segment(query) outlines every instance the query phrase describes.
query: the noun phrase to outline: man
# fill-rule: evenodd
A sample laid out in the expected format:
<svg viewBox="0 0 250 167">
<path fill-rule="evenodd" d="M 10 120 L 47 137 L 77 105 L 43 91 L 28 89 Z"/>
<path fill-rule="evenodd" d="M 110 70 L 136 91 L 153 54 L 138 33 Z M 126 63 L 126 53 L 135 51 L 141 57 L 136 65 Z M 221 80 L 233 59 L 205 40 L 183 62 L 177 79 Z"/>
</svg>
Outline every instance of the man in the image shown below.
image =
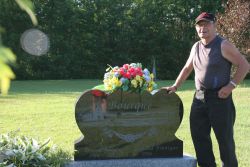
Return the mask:
<svg viewBox="0 0 250 167">
<path fill-rule="evenodd" d="M 235 109 L 232 97 L 232 92 L 244 78 L 250 69 L 250 65 L 244 57 L 240 53 L 233 44 L 222 38 L 216 34 L 216 20 L 214 14 L 203 12 L 196 18 L 195 27 L 200 40 L 193 45 L 190 55 L 185 65 L 173 85 L 169 87 L 163 87 L 171 92 L 175 92 L 187 78 L 194 68 L 195 74 L 195 84 L 196 90 L 193 101 L 190 114 L 190 124 L 191 134 L 196 153 L 198 164 L 202 167 L 216 167 L 215 159 L 212 148 L 212 144 L 210 136 L 211 128 L 214 130 L 219 146 L 221 160 L 224 167 L 237 167 L 238 165 L 235 150 L 235 145 L 233 135 L 233 127 L 235 119 Z M 237 67 L 236 72 L 230 80 L 231 66 L 232 64 Z"/>
</svg>

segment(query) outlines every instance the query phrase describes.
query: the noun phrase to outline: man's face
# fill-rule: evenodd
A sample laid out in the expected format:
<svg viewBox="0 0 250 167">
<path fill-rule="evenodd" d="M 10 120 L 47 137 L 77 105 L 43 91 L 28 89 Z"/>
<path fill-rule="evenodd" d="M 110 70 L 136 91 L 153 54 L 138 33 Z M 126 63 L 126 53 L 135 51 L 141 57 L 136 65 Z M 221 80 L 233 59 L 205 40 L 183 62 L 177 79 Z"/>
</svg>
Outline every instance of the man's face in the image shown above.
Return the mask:
<svg viewBox="0 0 250 167">
<path fill-rule="evenodd" d="M 215 33 L 215 23 L 212 21 L 200 21 L 196 24 L 195 28 L 196 26 L 196 29 L 197 33 L 200 38 L 204 38 L 205 39 L 210 37 L 214 35 Z"/>
</svg>

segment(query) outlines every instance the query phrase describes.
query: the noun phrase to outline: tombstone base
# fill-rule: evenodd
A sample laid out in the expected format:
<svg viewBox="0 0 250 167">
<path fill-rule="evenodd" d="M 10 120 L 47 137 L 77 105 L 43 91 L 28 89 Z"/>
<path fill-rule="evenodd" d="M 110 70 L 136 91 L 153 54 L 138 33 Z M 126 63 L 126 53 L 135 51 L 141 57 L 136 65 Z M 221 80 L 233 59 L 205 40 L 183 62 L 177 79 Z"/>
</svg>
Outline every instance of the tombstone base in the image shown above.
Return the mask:
<svg viewBox="0 0 250 167">
<path fill-rule="evenodd" d="M 133 150 L 137 154 L 135 155 L 123 155 L 119 153 L 124 152 L 123 148 L 114 148 L 113 150 L 107 149 L 100 153 L 100 151 L 96 150 L 92 152 L 86 151 L 87 145 L 84 145 L 84 141 L 82 136 L 80 139 L 75 141 L 75 148 L 74 148 L 76 151 L 74 155 L 74 160 L 76 161 L 89 160 L 97 160 L 118 159 L 134 159 L 155 158 L 162 158 L 183 157 L 183 141 L 176 139 L 172 141 L 151 147 L 150 149 L 143 149 L 143 150 L 135 147 Z"/>
<path fill-rule="evenodd" d="M 65 167 L 143 167 L 141 166 L 146 167 L 196 167 L 197 163 L 196 159 L 194 157 L 187 155 L 183 155 L 183 157 L 171 158 L 155 158 L 135 159 L 121 159 L 101 160 L 93 160 L 77 161 L 71 162 L 65 165 Z"/>
</svg>

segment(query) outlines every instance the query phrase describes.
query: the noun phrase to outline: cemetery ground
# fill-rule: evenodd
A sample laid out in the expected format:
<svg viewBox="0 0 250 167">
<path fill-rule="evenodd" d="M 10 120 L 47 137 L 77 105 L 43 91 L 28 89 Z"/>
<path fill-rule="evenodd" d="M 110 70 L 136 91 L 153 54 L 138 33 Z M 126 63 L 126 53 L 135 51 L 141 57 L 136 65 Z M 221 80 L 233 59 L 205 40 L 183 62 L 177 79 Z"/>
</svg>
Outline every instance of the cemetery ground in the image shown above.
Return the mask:
<svg viewBox="0 0 250 167">
<path fill-rule="evenodd" d="M 102 80 L 51 80 L 47 81 L 12 81 L 11 86 L 10 93 L 6 96 L 0 96 L 0 133 L 7 133 L 11 131 L 19 131 L 18 134 L 30 137 L 43 141 L 50 138 L 53 143 L 63 150 L 73 155 L 74 149 L 74 141 L 80 137 L 81 133 L 77 126 L 74 115 L 75 113 L 74 109 L 76 101 L 84 91 L 102 83 Z M 244 80 L 234 91 L 233 95 L 237 113 L 235 125 L 235 134 L 236 150 L 240 167 L 248 167 L 250 164 L 250 117 L 250 80 Z M 186 81 L 178 91 L 177 93 L 183 101 L 184 107 L 184 116 L 180 127 L 177 131 L 176 136 L 184 142 L 184 152 L 195 156 L 189 128 L 189 112 L 194 92 L 194 85 L 193 81 Z M 217 163 L 221 165 L 219 157 L 218 145 L 212 132 L 213 145 Z M 170 85 L 175 81 L 157 81 L 158 87 Z"/>
</svg>

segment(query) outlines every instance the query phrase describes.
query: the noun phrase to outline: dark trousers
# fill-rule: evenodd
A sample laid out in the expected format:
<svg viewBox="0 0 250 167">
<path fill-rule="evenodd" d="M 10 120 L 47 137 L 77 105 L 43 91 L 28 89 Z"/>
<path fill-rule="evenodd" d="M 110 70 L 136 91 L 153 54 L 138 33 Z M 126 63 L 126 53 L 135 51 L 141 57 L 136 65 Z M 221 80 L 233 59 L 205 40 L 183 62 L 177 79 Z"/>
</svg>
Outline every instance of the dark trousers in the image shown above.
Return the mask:
<svg viewBox="0 0 250 167">
<path fill-rule="evenodd" d="M 190 125 L 192 138 L 196 153 L 197 159 L 199 166 L 204 167 L 216 167 L 215 159 L 212 148 L 212 143 L 210 135 L 211 129 L 212 127 L 218 142 L 220 154 L 220 157 L 222 161 L 223 167 L 238 167 L 238 164 L 235 152 L 235 145 L 233 135 L 233 127 L 235 120 L 235 109 L 231 94 L 227 99 L 222 99 L 218 97 L 217 91 L 196 91 L 193 101 L 191 109 L 190 118 Z"/>
</svg>

